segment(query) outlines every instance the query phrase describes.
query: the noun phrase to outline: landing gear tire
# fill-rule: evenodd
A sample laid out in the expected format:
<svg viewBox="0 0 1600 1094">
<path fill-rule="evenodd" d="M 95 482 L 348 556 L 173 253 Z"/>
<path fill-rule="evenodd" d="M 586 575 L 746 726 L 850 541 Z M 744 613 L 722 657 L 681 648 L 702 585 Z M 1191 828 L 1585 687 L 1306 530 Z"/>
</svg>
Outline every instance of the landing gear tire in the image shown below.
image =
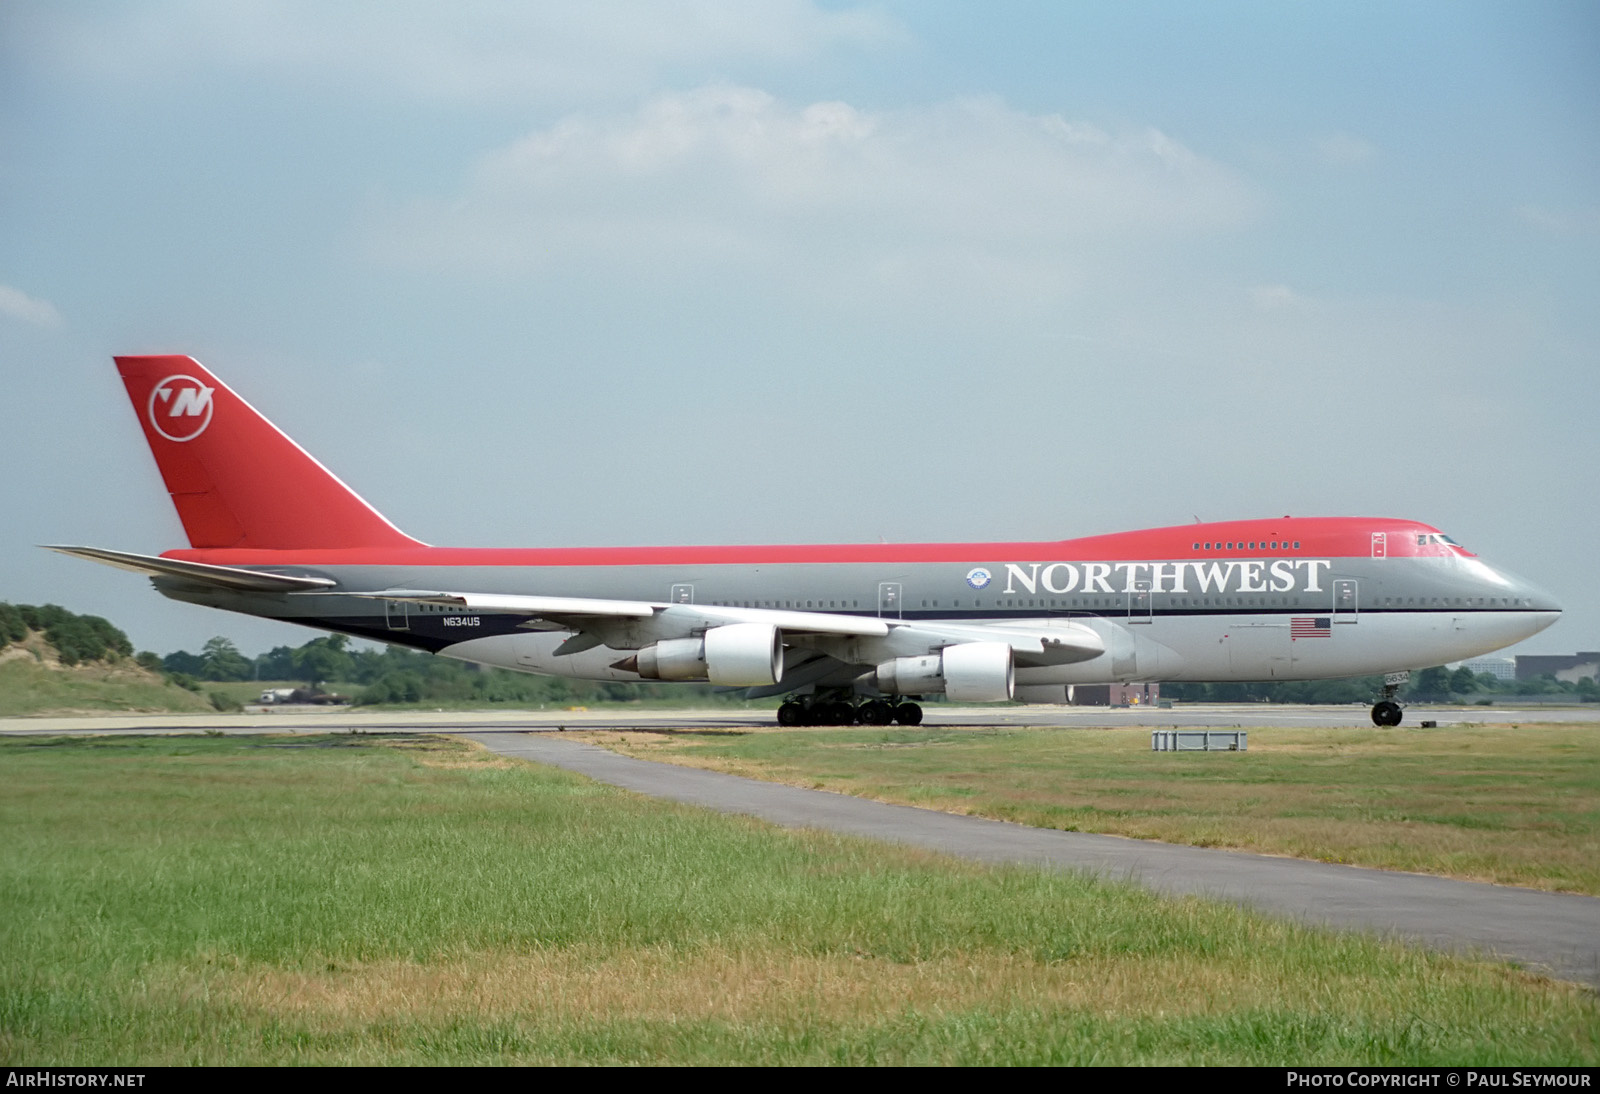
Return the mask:
<svg viewBox="0 0 1600 1094">
<path fill-rule="evenodd" d="M 858 709 L 858 718 L 862 725 L 881 726 L 889 725 L 894 721 L 895 709 L 889 702 L 879 699 L 874 699 L 862 704 Z"/>
<path fill-rule="evenodd" d="M 856 724 L 856 708 L 846 700 L 835 700 L 821 705 L 819 711 L 821 724 L 845 726 Z"/>
<path fill-rule="evenodd" d="M 901 725 L 908 726 L 920 725 L 923 718 L 922 708 L 918 704 L 911 702 L 902 702 L 894 707 L 894 721 Z"/>
<path fill-rule="evenodd" d="M 1386 674 L 1381 696 L 1372 709 L 1371 716 L 1375 725 L 1381 727 L 1397 727 L 1402 721 L 1403 713 L 1401 706 L 1394 699 L 1410 677 L 1409 671 L 1399 671 Z"/>
<path fill-rule="evenodd" d="M 788 700 L 778 707 L 777 720 L 781 727 L 808 727 L 837 725 L 846 726 L 855 724 L 858 718 L 858 707 L 846 697 L 820 697 L 813 695 Z"/>
</svg>

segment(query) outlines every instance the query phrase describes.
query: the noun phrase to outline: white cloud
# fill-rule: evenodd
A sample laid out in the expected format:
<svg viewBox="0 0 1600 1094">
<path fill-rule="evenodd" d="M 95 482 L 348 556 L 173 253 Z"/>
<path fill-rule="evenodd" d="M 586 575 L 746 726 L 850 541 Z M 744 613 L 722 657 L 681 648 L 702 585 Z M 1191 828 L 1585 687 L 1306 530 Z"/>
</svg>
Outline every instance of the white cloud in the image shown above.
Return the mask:
<svg viewBox="0 0 1600 1094">
<path fill-rule="evenodd" d="M 1021 278 L 1067 279 L 1097 256 L 1121 258 L 1127 246 L 1230 229 L 1250 218 L 1256 199 L 1235 174 L 1153 129 L 1118 134 L 1053 115 L 1022 114 L 993 99 L 964 100 L 918 109 L 872 113 L 838 101 L 791 106 L 750 87 L 715 86 L 654 98 L 632 113 L 573 115 L 480 158 L 452 199 L 416 201 L 377 213 L 369 229 L 373 253 L 400 264 L 514 272 L 545 270 L 574 263 L 744 264 L 871 277 L 871 271 L 964 268 L 981 277 L 1009 267 Z"/>
<path fill-rule="evenodd" d="M 39 326 L 53 327 L 61 324 L 61 316 L 55 307 L 47 301 L 32 297 L 8 285 L 0 285 L 0 312 L 13 318 Z"/>
<path fill-rule="evenodd" d="M 807 0 L 698 0 L 669 4 L 643 0 L 597 0 L 578 4 L 516 0 L 462 0 L 449 4 L 409 0 L 373 4 L 331 4 L 314 0 L 237 0 L 220 5 L 203 0 L 136 3 L 110 15 L 102 8 L 59 15 L 55 41 L 63 57 L 86 74 L 149 81 L 185 77 L 208 68 L 255 69 L 315 85 L 332 84 L 359 94 L 389 95 L 397 91 L 417 99 L 561 103 L 608 92 L 636 95 L 677 66 L 799 63 L 837 47 L 869 47 L 906 38 L 898 23 L 872 8 L 829 10 Z"/>
</svg>

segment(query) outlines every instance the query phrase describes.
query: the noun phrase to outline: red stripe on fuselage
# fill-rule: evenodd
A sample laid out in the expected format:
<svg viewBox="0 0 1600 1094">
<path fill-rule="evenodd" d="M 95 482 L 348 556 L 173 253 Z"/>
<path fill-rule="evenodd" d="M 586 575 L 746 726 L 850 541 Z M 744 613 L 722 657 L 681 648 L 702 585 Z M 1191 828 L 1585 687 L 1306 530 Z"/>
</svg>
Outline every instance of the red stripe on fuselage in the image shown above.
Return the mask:
<svg viewBox="0 0 1600 1094">
<path fill-rule="evenodd" d="M 949 544 L 879 544 L 530 548 L 387 547 L 289 550 L 195 549 L 167 551 L 162 557 L 230 565 L 358 565 L 379 566 L 522 567 L 692 565 L 794 565 L 850 563 L 982 563 L 1036 561 L 1168 560 L 1255 557 L 1373 557 L 1373 532 L 1386 533 L 1385 557 L 1454 556 L 1453 548 L 1417 544 L 1417 535 L 1438 530 L 1417 522 L 1376 518 L 1296 518 L 1273 521 L 1247 521 L 1186 525 L 1059 541 Z"/>
</svg>

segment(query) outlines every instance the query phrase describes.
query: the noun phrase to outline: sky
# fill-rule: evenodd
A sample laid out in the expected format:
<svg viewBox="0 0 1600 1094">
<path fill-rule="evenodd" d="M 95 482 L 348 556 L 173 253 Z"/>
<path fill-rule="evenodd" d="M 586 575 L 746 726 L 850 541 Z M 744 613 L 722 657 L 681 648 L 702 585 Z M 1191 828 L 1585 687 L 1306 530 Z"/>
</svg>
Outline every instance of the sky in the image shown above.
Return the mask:
<svg viewBox="0 0 1600 1094">
<path fill-rule="evenodd" d="M 1204 520 L 1359 514 L 1422 520 L 1557 597 L 1565 618 L 1514 652 L 1600 650 L 1600 7 L 1586 2 L 812 3 L 801 0 L 390 3 L 10 0 L 0 6 L 0 373 L 7 472 L 0 479 L 0 601 L 55 604 L 111 618 L 144 650 L 194 649 L 221 633 L 252 654 L 314 633 L 166 601 L 138 577 L 37 549 L 47 542 L 155 553 L 186 544 L 110 360 L 117 352 L 195 355 L 408 533 L 433 544 L 507 546 L 805 542 L 1047 540 Z"/>
</svg>

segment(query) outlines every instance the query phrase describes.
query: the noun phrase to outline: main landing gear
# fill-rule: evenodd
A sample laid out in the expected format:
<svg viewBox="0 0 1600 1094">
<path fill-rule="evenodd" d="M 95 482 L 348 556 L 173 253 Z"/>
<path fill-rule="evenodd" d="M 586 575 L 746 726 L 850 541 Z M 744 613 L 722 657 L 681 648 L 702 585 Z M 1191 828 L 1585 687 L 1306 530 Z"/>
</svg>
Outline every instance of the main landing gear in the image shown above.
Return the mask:
<svg viewBox="0 0 1600 1094">
<path fill-rule="evenodd" d="M 857 724 L 883 726 L 895 723 L 905 726 L 920 725 L 923 716 L 922 707 L 913 701 L 892 699 L 870 699 L 858 704 L 846 694 L 820 694 L 793 698 L 780 705 L 777 714 L 778 723 L 785 727 L 808 726 L 843 726 Z"/>
<path fill-rule="evenodd" d="M 1380 727 L 1392 727 L 1400 725 L 1403 717 L 1403 709 L 1394 699 L 1401 686 L 1409 680 L 1409 671 L 1388 674 L 1385 678 L 1385 683 L 1382 698 L 1372 708 L 1371 715 L 1373 723 Z"/>
</svg>

